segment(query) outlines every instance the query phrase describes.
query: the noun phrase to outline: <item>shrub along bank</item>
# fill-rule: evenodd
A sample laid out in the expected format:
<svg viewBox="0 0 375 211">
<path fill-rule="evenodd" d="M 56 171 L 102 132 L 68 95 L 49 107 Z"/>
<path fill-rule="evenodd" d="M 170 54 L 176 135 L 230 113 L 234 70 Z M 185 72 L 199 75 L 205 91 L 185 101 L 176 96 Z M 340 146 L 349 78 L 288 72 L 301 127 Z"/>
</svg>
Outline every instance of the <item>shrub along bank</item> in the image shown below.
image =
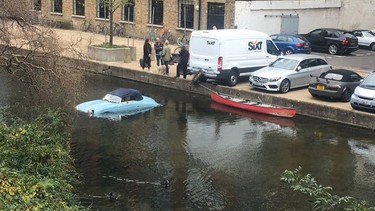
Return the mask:
<svg viewBox="0 0 375 211">
<path fill-rule="evenodd" d="M 69 141 L 69 136 L 67 132 L 67 125 L 64 121 L 64 113 L 59 111 L 48 111 L 47 113 L 27 122 L 18 119 L 11 122 L 6 121 L 12 119 L 0 114 L 0 210 L 76 210 L 81 209 L 77 202 L 76 197 L 73 193 L 73 184 L 77 182 L 77 177 L 70 154 Z"/>
</svg>

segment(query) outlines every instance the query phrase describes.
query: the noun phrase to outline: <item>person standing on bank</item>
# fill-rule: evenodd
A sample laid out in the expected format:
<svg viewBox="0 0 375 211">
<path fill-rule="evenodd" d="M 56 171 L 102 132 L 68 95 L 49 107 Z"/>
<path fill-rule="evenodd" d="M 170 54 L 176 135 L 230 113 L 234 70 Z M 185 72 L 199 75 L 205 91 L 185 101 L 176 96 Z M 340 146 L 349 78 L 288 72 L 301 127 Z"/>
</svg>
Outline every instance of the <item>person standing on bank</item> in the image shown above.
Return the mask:
<svg viewBox="0 0 375 211">
<path fill-rule="evenodd" d="M 145 68 L 143 67 L 148 67 L 149 72 L 150 71 L 151 63 L 151 45 L 148 38 L 147 40 L 146 38 L 143 48 L 143 60 L 144 64 L 142 68 L 143 69 Z"/>
<path fill-rule="evenodd" d="M 184 70 L 183 71 L 183 78 L 186 79 L 187 71 L 187 65 L 189 58 L 189 53 L 186 48 L 185 46 L 182 46 L 180 51 L 179 54 L 179 62 L 176 69 L 176 77 L 180 77 L 180 69 Z"/>
<path fill-rule="evenodd" d="M 156 41 L 154 45 L 155 52 L 156 56 L 157 66 L 159 67 L 162 54 L 163 46 L 163 44 L 161 42 L 159 37 L 155 39 L 157 40 Z"/>
<path fill-rule="evenodd" d="M 169 69 L 168 65 L 172 58 L 171 55 L 171 50 L 169 46 L 169 42 L 167 39 L 164 43 L 164 46 L 162 52 L 162 59 L 164 63 L 166 69 L 165 72 L 166 70 L 166 75 L 169 75 Z"/>
</svg>

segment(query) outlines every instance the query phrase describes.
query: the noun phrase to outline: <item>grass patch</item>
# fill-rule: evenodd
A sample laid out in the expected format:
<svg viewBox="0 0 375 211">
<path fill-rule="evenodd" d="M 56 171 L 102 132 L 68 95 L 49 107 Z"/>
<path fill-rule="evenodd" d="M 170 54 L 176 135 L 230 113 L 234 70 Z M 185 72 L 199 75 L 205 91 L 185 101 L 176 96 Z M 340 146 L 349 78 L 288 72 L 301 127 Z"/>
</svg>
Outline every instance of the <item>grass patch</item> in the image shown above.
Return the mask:
<svg viewBox="0 0 375 211">
<path fill-rule="evenodd" d="M 123 45 L 110 45 L 110 44 L 109 42 L 105 42 L 97 45 L 95 45 L 93 46 L 104 48 L 111 48 L 109 49 L 114 48 L 123 48 L 127 46 Z"/>
</svg>

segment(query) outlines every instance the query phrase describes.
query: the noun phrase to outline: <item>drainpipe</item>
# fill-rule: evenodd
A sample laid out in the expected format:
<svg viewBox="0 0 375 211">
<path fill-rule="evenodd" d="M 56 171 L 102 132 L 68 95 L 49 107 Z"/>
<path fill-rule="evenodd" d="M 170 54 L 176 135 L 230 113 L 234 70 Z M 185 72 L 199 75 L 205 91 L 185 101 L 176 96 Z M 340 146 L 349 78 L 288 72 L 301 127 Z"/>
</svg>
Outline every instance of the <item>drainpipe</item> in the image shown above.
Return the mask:
<svg viewBox="0 0 375 211">
<path fill-rule="evenodd" d="M 198 30 L 202 29 L 201 28 L 201 0 L 199 0 L 198 3 L 198 8 L 199 6 L 198 13 Z"/>
</svg>

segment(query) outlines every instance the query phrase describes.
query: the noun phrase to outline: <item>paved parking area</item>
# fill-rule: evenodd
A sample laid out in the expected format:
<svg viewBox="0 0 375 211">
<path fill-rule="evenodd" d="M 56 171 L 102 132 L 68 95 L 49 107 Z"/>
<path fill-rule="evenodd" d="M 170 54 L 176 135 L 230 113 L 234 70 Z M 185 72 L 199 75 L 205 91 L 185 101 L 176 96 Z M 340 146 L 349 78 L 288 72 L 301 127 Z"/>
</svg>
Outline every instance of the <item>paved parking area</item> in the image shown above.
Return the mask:
<svg viewBox="0 0 375 211">
<path fill-rule="evenodd" d="M 374 71 L 375 69 L 375 51 L 368 50 L 364 49 L 360 49 L 356 51 L 349 55 L 330 55 L 326 53 L 317 52 L 313 52 L 313 54 L 320 55 L 326 57 L 328 61 L 332 66 L 334 68 L 345 68 L 353 70 L 365 76 L 367 76 L 369 72 Z"/>
</svg>

